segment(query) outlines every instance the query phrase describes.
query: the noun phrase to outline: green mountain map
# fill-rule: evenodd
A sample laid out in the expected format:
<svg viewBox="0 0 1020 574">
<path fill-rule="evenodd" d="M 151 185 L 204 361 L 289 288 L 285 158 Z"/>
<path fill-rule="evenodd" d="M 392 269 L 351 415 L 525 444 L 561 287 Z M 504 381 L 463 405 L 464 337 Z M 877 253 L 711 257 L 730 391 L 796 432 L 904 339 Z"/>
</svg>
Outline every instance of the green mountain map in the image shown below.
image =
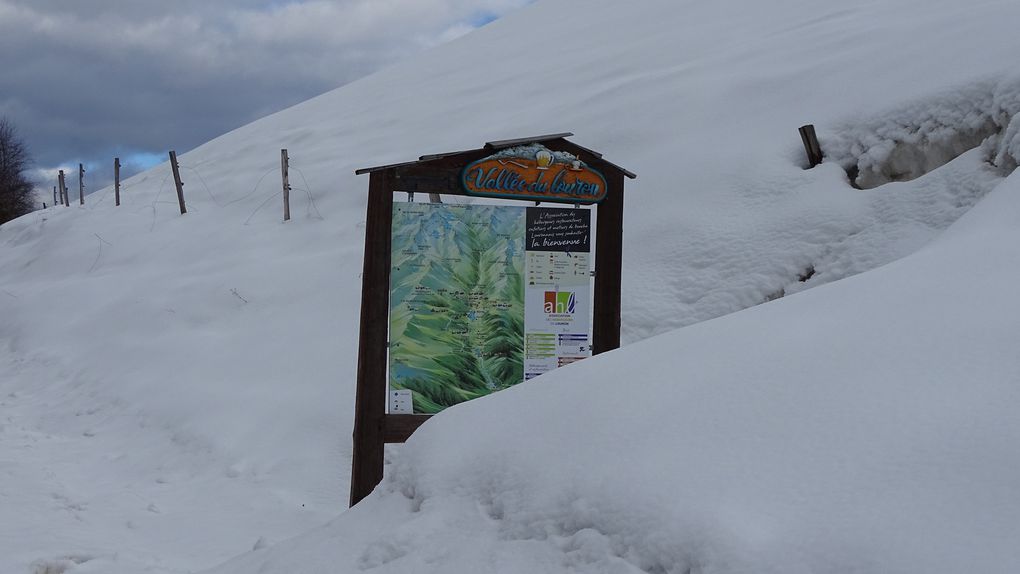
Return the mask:
<svg viewBox="0 0 1020 574">
<path fill-rule="evenodd" d="M 412 390 L 414 413 L 436 413 L 446 407 L 494 392 L 523 381 L 524 314 L 525 208 L 510 206 L 396 203 L 393 210 L 390 297 L 390 389 Z"/>
</svg>

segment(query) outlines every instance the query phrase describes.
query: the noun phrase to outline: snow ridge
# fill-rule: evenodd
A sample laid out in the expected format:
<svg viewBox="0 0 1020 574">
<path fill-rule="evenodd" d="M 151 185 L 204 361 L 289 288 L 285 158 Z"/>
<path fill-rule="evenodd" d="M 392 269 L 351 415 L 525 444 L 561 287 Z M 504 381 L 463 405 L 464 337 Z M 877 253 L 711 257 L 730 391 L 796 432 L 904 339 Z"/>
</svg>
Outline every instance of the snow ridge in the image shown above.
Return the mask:
<svg viewBox="0 0 1020 574">
<path fill-rule="evenodd" d="M 842 165 L 861 188 L 873 188 L 889 182 L 912 180 L 945 164 L 970 149 L 981 147 L 985 160 L 999 168 L 999 173 L 1004 175 L 1016 168 L 1020 142 L 1017 135 L 1020 128 L 1020 80 L 1011 78 L 1004 80 L 987 80 L 947 91 L 934 97 L 918 100 L 870 118 L 859 118 L 834 128 L 832 134 L 820 138 L 828 160 Z"/>
</svg>

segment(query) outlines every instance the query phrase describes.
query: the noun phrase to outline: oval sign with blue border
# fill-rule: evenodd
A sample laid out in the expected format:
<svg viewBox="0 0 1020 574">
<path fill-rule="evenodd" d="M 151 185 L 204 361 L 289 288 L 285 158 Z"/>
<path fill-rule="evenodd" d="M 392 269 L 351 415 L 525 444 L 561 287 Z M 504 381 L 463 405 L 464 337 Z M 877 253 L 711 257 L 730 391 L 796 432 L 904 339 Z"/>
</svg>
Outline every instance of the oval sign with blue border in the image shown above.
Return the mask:
<svg viewBox="0 0 1020 574">
<path fill-rule="evenodd" d="M 463 187 L 468 195 L 509 199 L 589 204 L 601 201 L 606 196 L 607 186 L 604 176 L 569 153 L 552 151 L 538 144 L 504 150 L 492 156 L 470 163 L 462 173 Z"/>
</svg>

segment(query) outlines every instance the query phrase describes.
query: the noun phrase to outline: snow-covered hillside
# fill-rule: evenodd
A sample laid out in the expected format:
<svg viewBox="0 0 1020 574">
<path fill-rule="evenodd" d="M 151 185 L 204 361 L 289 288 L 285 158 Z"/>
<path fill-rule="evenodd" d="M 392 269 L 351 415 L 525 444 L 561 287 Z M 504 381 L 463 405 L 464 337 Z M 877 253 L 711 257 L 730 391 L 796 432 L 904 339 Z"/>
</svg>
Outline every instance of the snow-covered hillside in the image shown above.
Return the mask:
<svg viewBox="0 0 1020 574">
<path fill-rule="evenodd" d="M 443 413 L 392 454 L 387 481 L 365 503 L 309 534 L 240 558 L 216 572 L 560 572 L 1013 572 L 1020 568 L 1020 463 L 1010 458 L 1020 432 L 1009 407 L 1017 403 L 1020 363 L 1012 347 L 1020 322 L 1015 297 L 1020 184 L 1012 176 L 1020 149 L 1020 74 L 1012 62 L 1020 4 L 1010 1 L 911 0 L 827 2 L 541 0 L 462 39 L 218 138 L 180 157 L 189 213 L 180 217 L 167 164 L 126 181 L 120 208 L 108 189 L 89 197 L 86 207 L 51 208 L 0 226 L 0 572 L 190 572 L 307 531 L 343 512 L 347 496 L 366 181 L 352 170 L 519 136 L 572 130 L 576 140 L 640 175 L 628 184 L 623 283 L 625 348 Z M 828 160 L 807 171 L 796 127 L 815 123 Z M 290 152 L 293 221 L 279 222 L 279 149 Z"/>
</svg>

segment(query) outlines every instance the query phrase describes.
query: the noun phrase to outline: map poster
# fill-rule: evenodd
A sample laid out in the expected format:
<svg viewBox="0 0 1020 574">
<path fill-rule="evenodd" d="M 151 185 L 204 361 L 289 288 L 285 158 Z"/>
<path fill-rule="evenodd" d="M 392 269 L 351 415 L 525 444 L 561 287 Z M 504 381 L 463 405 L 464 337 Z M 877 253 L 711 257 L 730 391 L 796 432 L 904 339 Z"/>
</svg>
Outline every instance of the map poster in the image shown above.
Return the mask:
<svg viewBox="0 0 1020 574">
<path fill-rule="evenodd" d="M 389 324 L 389 412 L 393 414 L 436 413 L 449 406 L 498 391 L 589 355 L 590 279 L 590 212 L 585 209 L 536 208 L 511 206 L 396 203 L 393 210 Z"/>
</svg>

